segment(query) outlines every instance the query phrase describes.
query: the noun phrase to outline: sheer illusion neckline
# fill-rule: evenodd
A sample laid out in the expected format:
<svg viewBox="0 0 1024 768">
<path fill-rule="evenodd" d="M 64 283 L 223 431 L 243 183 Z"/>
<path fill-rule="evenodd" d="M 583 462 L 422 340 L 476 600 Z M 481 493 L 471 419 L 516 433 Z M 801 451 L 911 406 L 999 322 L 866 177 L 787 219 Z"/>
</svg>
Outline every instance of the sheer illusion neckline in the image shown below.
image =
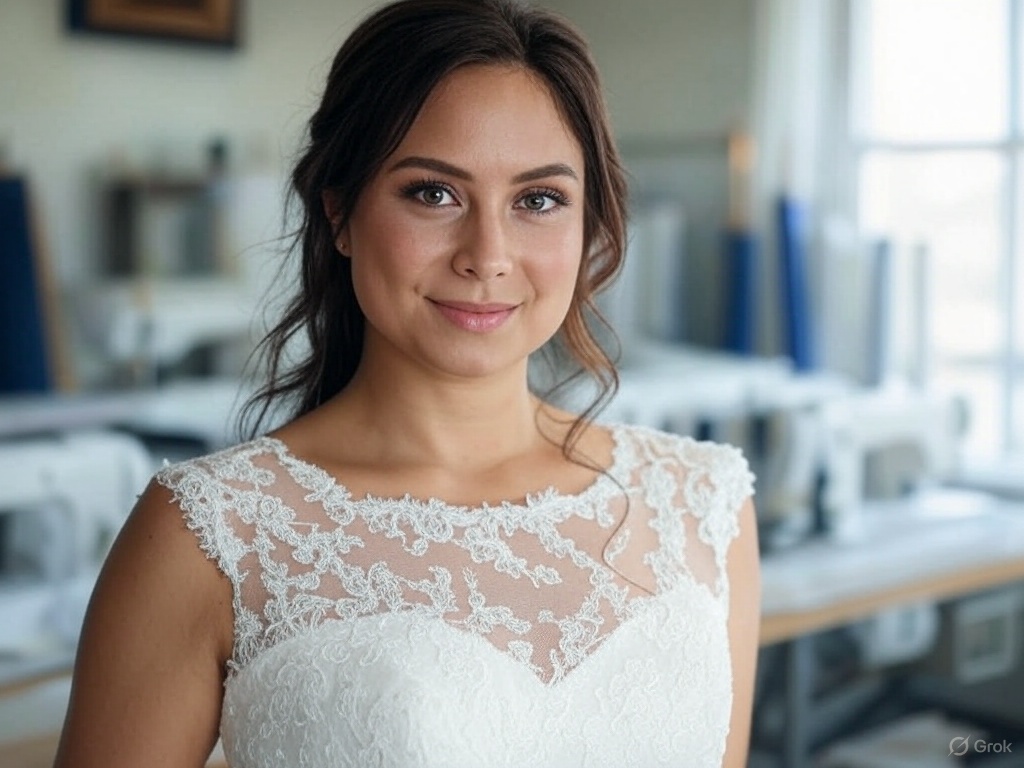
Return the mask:
<svg viewBox="0 0 1024 768">
<path fill-rule="evenodd" d="M 601 425 L 610 432 L 612 440 L 612 453 L 610 463 L 599 471 L 580 491 L 563 493 L 555 484 L 523 494 L 515 501 L 505 500 L 493 503 L 485 501 L 474 504 L 454 504 L 434 496 L 424 498 L 407 493 L 401 496 L 379 495 L 369 491 L 360 496 L 356 495 L 335 475 L 316 463 L 302 458 L 295 454 L 287 443 L 279 438 L 269 435 L 258 438 L 257 442 L 270 449 L 283 466 L 293 466 L 317 476 L 320 486 L 327 482 L 334 495 L 340 494 L 349 505 L 378 508 L 382 505 L 390 506 L 398 504 L 433 513 L 448 512 L 460 517 L 472 517 L 498 510 L 515 513 L 533 512 L 552 507 L 560 509 L 567 504 L 585 505 L 589 502 L 605 498 L 610 490 L 621 492 L 624 485 L 622 478 L 628 463 L 628 446 L 621 433 L 621 425 Z"/>
</svg>

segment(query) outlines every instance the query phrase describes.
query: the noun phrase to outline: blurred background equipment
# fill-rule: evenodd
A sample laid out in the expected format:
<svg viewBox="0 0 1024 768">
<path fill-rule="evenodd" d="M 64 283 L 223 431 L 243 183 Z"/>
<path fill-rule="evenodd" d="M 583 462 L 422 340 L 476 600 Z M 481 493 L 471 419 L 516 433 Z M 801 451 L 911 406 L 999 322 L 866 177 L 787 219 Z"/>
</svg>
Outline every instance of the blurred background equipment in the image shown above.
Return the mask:
<svg viewBox="0 0 1024 768">
<path fill-rule="evenodd" d="M 101 563 L 126 516 L 154 470 L 154 462 L 141 443 L 123 434 L 91 431 L 50 438 L 27 438 L 0 442 L 0 588 L 0 682 L 32 670 L 67 662 L 72 658 L 86 604 Z"/>
<path fill-rule="evenodd" d="M 5 175 L 0 165 L 0 394 L 37 393 L 50 392 L 67 383 L 67 362 L 59 358 L 62 348 L 58 325 L 59 321 L 49 264 L 44 251 L 28 183 L 23 176 Z"/>
</svg>

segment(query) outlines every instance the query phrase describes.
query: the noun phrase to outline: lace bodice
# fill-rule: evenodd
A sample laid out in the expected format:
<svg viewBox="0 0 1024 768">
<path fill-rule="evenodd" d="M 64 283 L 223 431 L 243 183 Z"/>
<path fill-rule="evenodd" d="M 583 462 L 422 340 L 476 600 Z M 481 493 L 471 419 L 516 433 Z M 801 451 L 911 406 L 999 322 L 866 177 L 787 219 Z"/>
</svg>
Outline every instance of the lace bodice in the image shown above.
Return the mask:
<svg viewBox="0 0 1024 768">
<path fill-rule="evenodd" d="M 227 672 L 221 730 L 226 755 L 234 768 L 341 766 L 530 766 L 721 765 L 731 705 L 726 554 L 737 530 L 737 512 L 752 489 L 752 478 L 738 450 L 636 427 L 617 426 L 612 465 L 582 492 L 569 495 L 552 488 L 527 496 L 523 502 L 460 508 L 436 499 L 356 497 L 327 472 L 295 457 L 284 443 L 269 437 L 166 468 L 156 478 L 172 491 L 199 543 L 233 584 L 235 641 Z"/>
</svg>

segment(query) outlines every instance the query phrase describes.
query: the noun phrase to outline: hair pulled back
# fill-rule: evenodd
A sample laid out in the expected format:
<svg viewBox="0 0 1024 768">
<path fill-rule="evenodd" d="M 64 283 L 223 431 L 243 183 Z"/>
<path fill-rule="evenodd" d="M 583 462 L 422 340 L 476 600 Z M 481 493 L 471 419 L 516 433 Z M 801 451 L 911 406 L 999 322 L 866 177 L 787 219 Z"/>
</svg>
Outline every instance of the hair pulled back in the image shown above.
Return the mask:
<svg viewBox="0 0 1024 768">
<path fill-rule="evenodd" d="M 353 290 L 349 260 L 337 254 L 334 229 L 324 210 L 323 193 L 328 190 L 342 212 L 352 212 L 363 189 L 403 139 L 430 93 L 453 69 L 472 64 L 496 64 L 523 67 L 545 82 L 560 112 L 581 147 L 585 163 L 584 196 L 584 253 L 572 302 L 559 333 L 561 345 L 581 369 L 595 377 L 601 392 L 570 432 L 570 437 L 618 386 L 615 366 L 594 338 L 590 321 L 603 322 L 594 304 L 594 295 L 616 275 L 625 249 L 625 179 L 611 134 L 598 74 L 582 36 L 559 15 L 512 0 L 399 0 L 372 13 L 352 32 L 334 58 L 319 107 L 309 121 L 307 142 L 292 175 L 292 200 L 298 199 L 302 216 L 294 241 L 301 253 L 300 285 L 278 322 L 262 340 L 257 351 L 266 365 L 267 381 L 243 409 L 243 420 L 256 414 L 249 433 L 257 433 L 269 411 L 281 398 L 291 401 L 293 417 L 307 413 L 339 392 L 352 378 L 361 360 L 365 320 Z M 285 346 L 300 333 L 305 333 L 309 351 L 294 364 L 286 364 Z"/>
</svg>

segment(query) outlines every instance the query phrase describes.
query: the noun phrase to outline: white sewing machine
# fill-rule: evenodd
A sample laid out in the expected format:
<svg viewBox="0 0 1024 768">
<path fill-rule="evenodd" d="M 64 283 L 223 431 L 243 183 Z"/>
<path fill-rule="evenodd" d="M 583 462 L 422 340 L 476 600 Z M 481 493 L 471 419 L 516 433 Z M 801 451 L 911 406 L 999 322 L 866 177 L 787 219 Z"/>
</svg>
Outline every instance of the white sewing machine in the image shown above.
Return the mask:
<svg viewBox="0 0 1024 768">
<path fill-rule="evenodd" d="M 744 447 L 757 477 L 756 488 L 760 543 L 763 551 L 784 549 L 804 541 L 815 533 L 817 521 L 816 513 L 823 459 L 823 434 L 821 412 L 826 403 L 840 402 L 851 396 L 855 386 L 845 378 L 821 374 L 790 377 L 783 385 L 759 391 L 754 402 L 748 440 Z"/>
<path fill-rule="evenodd" d="M 135 384 L 151 383 L 159 367 L 177 364 L 190 352 L 205 345 L 247 342 L 256 311 L 256 300 L 252 291 L 243 281 L 229 277 L 198 277 L 194 278 L 113 279 L 88 287 L 81 287 L 71 296 L 80 333 L 107 363 L 122 368 L 134 368 Z"/>
<path fill-rule="evenodd" d="M 959 463 L 959 447 L 965 419 L 964 407 L 959 398 L 918 389 L 894 387 L 849 396 L 825 403 L 820 408 L 823 466 L 826 478 L 822 502 L 826 526 L 831 536 L 840 540 L 857 539 L 862 533 L 861 511 L 868 495 L 890 497 L 933 487 L 952 477 Z"/>
<path fill-rule="evenodd" d="M 13 440 L 0 443 L 0 617 L 0 657 L 4 657 L 4 674 L 12 674 L 8 660 L 33 659 L 57 648 L 74 648 L 84 610 L 100 564 L 125 517 L 154 470 L 154 463 L 143 447 L 132 438 L 114 433 L 86 432 L 57 437 Z"/>
<path fill-rule="evenodd" d="M 755 358 L 679 345 L 670 345 L 648 339 L 635 341 L 628 353 L 628 363 L 621 368 L 619 390 L 600 417 L 604 420 L 623 422 L 671 430 L 683 434 L 696 434 L 699 426 L 709 424 L 715 427 L 708 436 L 717 439 L 736 438 L 728 433 L 730 424 L 746 418 L 764 393 L 783 387 L 792 376 L 789 362 L 781 358 Z M 583 407 L 592 393 L 585 391 L 574 404 Z"/>
</svg>

